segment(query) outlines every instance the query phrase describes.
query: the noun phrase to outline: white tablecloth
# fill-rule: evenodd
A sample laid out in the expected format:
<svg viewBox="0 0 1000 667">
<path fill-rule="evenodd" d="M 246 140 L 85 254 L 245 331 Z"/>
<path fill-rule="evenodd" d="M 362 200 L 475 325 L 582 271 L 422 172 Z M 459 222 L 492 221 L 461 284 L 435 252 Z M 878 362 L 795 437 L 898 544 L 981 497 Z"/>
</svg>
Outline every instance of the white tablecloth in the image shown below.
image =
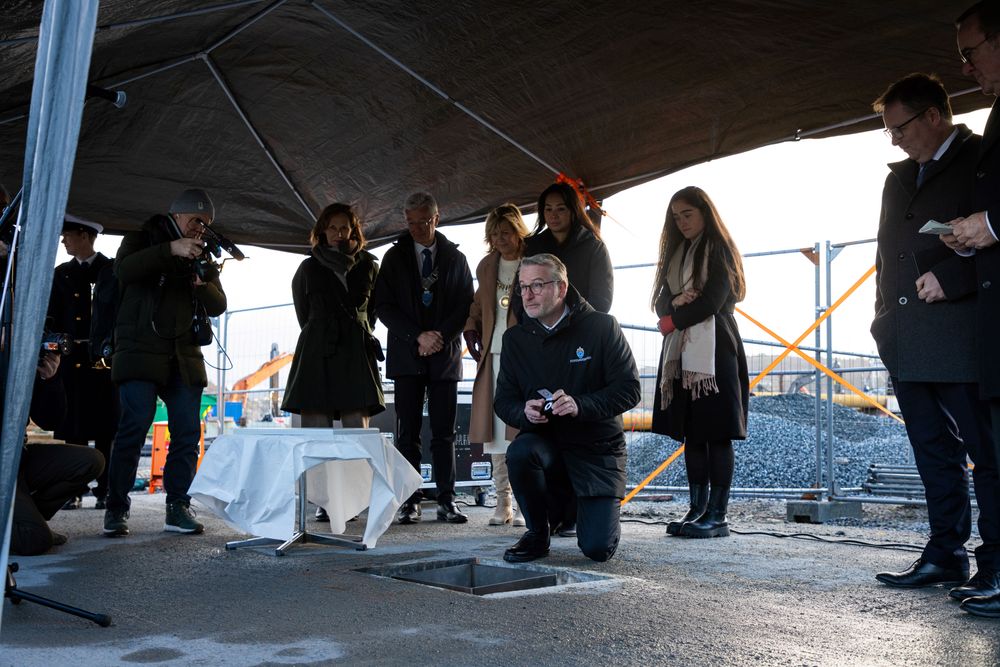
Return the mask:
<svg viewBox="0 0 1000 667">
<path fill-rule="evenodd" d="M 236 529 L 256 536 L 285 540 L 293 536 L 296 526 L 296 480 L 306 470 L 307 500 L 325 508 L 330 516 L 330 531 L 342 534 L 347 521 L 368 507 L 369 511 L 363 541 L 368 548 L 375 547 L 378 538 L 391 525 L 397 508 L 421 486 L 422 478 L 390 443 L 374 429 L 239 429 L 215 439 L 206 453 L 189 492 L 191 496 Z"/>
</svg>

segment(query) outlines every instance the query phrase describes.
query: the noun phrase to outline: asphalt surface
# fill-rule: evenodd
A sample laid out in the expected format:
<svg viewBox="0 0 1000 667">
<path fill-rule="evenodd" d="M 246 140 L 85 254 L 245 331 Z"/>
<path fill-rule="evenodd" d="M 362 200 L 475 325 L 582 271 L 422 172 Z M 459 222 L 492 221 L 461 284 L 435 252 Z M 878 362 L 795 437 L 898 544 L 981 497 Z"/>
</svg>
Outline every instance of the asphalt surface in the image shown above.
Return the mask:
<svg viewBox="0 0 1000 667">
<path fill-rule="evenodd" d="M 162 532 L 163 495 L 134 494 L 130 537 L 111 540 L 100 535 L 102 512 L 86 509 L 58 513 L 51 525 L 70 536 L 70 542 L 45 556 L 13 559 L 22 569 L 16 576 L 20 589 L 113 616 L 113 625 L 107 628 L 33 604 L 4 602 L 0 646 L 0 665 L 27 667 L 35 665 L 532 665 L 994 665 L 1000 663 L 1000 622 L 970 617 L 948 600 L 945 589 L 893 590 L 874 582 L 875 571 L 905 568 L 917 555 L 903 551 L 756 535 L 704 540 L 665 537 L 663 525 L 624 523 L 622 546 L 609 564 L 592 563 L 580 554 L 573 539 L 554 539 L 551 555 L 536 565 L 606 575 L 606 580 L 523 594 L 505 594 L 484 598 L 365 574 L 356 570 L 425 560 L 476 557 L 496 561 L 521 529 L 486 527 L 492 509 L 469 507 L 470 523 L 456 526 L 425 520 L 434 510 L 427 504 L 422 525 L 392 527 L 373 550 L 365 552 L 309 545 L 278 558 L 265 549 L 224 550 L 224 542 L 242 537 L 217 519 L 201 514 L 208 527 L 204 536 L 184 536 Z M 804 532 L 836 540 L 923 544 L 922 534 L 909 528 L 786 524 L 779 502 L 768 517 L 746 512 L 735 502 L 731 518 L 734 528 L 746 531 Z M 648 512 L 639 504 L 630 511 L 655 514 L 684 512 L 682 503 L 665 503 Z M 361 533 L 362 522 L 350 523 L 348 532 Z"/>
</svg>

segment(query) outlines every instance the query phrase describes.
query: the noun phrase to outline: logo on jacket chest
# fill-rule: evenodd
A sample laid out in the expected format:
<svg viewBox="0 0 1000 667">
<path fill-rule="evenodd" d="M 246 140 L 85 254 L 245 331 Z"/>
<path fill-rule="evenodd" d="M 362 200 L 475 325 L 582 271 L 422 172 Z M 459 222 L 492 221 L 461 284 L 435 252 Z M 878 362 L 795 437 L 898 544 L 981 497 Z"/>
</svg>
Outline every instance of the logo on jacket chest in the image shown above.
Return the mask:
<svg viewBox="0 0 1000 667">
<path fill-rule="evenodd" d="M 576 349 L 575 358 L 571 358 L 568 363 L 576 363 L 585 362 L 590 360 L 593 358 L 589 355 L 587 355 L 583 347 L 581 346 Z"/>
</svg>

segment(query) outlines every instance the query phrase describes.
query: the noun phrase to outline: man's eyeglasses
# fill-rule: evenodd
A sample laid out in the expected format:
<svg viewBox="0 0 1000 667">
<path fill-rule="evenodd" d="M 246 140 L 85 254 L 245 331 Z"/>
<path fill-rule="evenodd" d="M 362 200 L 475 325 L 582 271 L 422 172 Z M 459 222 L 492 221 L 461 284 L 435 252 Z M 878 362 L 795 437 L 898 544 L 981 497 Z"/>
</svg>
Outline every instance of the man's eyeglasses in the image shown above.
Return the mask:
<svg viewBox="0 0 1000 667">
<path fill-rule="evenodd" d="M 960 56 L 962 63 L 970 64 L 974 53 L 978 48 L 991 39 L 992 36 L 986 36 L 982 41 L 971 47 L 960 50 Z"/>
<path fill-rule="evenodd" d="M 406 224 L 412 227 L 424 227 L 429 226 L 434 223 L 434 218 L 429 218 L 431 219 L 427 219 L 419 221 L 411 221 Z"/>
<path fill-rule="evenodd" d="M 525 291 L 531 290 L 530 291 L 534 296 L 540 296 L 545 286 L 549 284 L 561 282 L 557 280 L 551 280 L 549 281 L 534 281 L 529 284 L 520 283 L 515 286 L 515 290 L 518 295 L 523 295 Z"/>
<path fill-rule="evenodd" d="M 928 107 L 912 116 L 907 120 L 899 125 L 891 128 L 884 129 L 883 132 L 888 138 L 896 140 L 902 139 L 904 135 L 903 129 L 910 123 L 928 111 L 930 107 Z"/>
</svg>

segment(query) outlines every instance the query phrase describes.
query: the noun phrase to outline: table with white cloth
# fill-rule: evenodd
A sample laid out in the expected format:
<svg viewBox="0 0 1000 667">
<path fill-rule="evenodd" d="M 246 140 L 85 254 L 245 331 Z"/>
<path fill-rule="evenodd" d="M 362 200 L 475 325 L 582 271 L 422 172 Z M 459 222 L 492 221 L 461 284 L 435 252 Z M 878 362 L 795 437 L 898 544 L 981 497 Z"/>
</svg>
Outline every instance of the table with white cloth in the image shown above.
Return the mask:
<svg viewBox="0 0 1000 667">
<path fill-rule="evenodd" d="M 288 541 L 305 532 L 305 499 L 326 509 L 333 533 L 342 533 L 347 522 L 368 507 L 367 523 L 358 548 L 372 548 L 392 522 L 397 508 L 421 486 L 422 478 L 389 441 L 375 429 L 238 429 L 216 438 L 204 456 L 196 476 L 189 490 L 191 497 L 238 530 L 273 541 Z M 305 487 L 304 499 L 296 490 Z M 295 529 L 299 518 L 299 534 Z"/>
</svg>

